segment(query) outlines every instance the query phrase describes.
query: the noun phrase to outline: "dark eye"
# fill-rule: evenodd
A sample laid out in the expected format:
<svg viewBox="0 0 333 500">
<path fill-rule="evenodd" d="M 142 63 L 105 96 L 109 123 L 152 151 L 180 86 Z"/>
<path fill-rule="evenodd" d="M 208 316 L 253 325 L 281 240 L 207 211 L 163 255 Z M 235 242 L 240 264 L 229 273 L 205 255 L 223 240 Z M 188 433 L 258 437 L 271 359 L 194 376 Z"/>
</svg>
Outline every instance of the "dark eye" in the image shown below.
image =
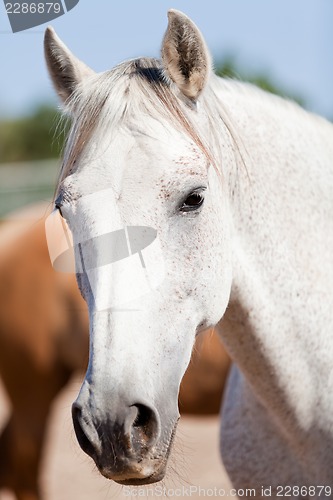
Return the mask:
<svg viewBox="0 0 333 500">
<path fill-rule="evenodd" d="M 62 209 L 62 205 L 63 197 L 61 193 L 60 192 L 54 202 L 55 209 L 59 211 L 60 214 L 63 218 Z"/>
<path fill-rule="evenodd" d="M 59 211 L 60 214 L 63 218 L 62 210 L 60 204 L 56 203 L 55 204 L 55 209 Z"/>
<path fill-rule="evenodd" d="M 201 191 L 195 191 L 190 193 L 183 202 L 180 207 L 181 212 L 187 212 L 194 211 L 201 207 L 204 201 L 204 197 L 202 193 L 202 189 Z"/>
</svg>

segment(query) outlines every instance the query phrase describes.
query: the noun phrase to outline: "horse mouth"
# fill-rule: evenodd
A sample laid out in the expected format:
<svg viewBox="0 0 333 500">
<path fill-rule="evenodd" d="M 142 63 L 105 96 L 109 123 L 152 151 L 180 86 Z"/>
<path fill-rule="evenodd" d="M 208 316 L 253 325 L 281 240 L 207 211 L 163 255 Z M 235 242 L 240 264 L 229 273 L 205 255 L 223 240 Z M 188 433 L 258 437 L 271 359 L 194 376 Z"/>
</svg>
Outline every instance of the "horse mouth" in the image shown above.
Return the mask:
<svg viewBox="0 0 333 500">
<path fill-rule="evenodd" d="M 147 461 L 146 460 L 144 465 L 136 463 L 132 464 L 128 463 L 126 467 L 124 464 L 123 469 L 116 472 L 110 467 L 101 467 L 97 466 L 101 474 L 106 478 L 124 486 L 130 486 L 128 485 L 136 486 L 155 483 L 163 479 L 166 471 L 167 459 L 163 459 L 162 464 L 152 464 Z"/>
<path fill-rule="evenodd" d="M 101 474 L 108 479 L 112 480 L 123 486 L 137 486 L 150 484 L 158 482 L 164 479 L 166 472 L 168 459 L 170 455 L 176 431 L 178 419 L 172 430 L 167 446 L 167 450 L 164 456 L 158 459 L 155 457 L 131 461 L 126 459 L 127 464 L 123 464 L 122 470 L 115 471 L 110 467 L 101 467 L 97 464 L 96 464 Z"/>
</svg>

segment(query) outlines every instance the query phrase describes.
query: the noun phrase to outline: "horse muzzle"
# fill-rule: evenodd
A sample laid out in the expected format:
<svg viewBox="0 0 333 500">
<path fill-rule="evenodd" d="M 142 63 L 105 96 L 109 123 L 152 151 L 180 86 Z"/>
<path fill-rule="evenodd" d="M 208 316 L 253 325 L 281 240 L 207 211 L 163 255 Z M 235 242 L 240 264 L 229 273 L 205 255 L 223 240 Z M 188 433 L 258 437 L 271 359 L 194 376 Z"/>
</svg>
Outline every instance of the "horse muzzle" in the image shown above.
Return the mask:
<svg viewBox="0 0 333 500">
<path fill-rule="evenodd" d="M 136 485 L 153 483 L 162 480 L 165 474 L 167 459 L 170 451 L 176 424 L 169 434 L 168 442 L 160 444 L 161 428 L 160 418 L 156 409 L 143 403 L 138 403 L 127 405 L 118 403 L 115 411 L 104 412 L 100 410 L 91 411 L 90 405 L 81 405 L 79 399 L 72 405 L 72 414 L 75 432 L 79 443 L 84 452 L 88 454 L 95 462 L 101 474 L 105 477 L 124 485 Z"/>
</svg>

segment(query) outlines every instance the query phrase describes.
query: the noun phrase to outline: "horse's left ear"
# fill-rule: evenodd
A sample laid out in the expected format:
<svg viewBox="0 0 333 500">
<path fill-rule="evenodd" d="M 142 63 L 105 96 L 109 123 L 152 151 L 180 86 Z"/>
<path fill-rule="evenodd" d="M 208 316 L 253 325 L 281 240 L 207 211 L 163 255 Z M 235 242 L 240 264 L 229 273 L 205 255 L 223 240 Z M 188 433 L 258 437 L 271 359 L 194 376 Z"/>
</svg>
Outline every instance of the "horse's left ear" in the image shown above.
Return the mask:
<svg viewBox="0 0 333 500">
<path fill-rule="evenodd" d="M 176 10 L 170 10 L 168 13 L 169 24 L 162 45 L 162 57 L 164 68 L 168 77 L 175 83 L 183 94 L 192 100 L 196 100 L 204 88 L 212 70 L 211 58 L 205 42 L 199 30 L 193 22 L 184 14 Z"/>
</svg>

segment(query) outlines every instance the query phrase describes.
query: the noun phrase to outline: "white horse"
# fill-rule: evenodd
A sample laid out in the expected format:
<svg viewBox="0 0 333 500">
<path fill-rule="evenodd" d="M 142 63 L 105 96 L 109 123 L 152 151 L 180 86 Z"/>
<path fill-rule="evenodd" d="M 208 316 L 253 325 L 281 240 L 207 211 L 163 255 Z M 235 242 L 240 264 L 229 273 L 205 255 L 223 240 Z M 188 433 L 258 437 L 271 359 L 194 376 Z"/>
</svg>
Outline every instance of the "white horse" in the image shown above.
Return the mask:
<svg viewBox="0 0 333 500">
<path fill-rule="evenodd" d="M 79 395 L 73 406 L 74 427 L 82 449 L 92 457 L 103 475 L 122 484 L 145 484 L 163 479 L 178 419 L 177 397 L 180 382 L 189 361 L 195 336 L 202 328 L 215 324 L 235 363 L 223 411 L 221 446 L 223 461 L 236 488 L 255 488 L 257 499 L 266 495 L 310 498 L 331 495 L 333 468 L 333 125 L 291 103 L 247 85 L 214 76 L 210 56 L 198 28 L 183 14 L 172 9 L 162 47 L 162 60 L 143 58 L 125 62 L 105 73 L 97 74 L 73 56 L 50 28 L 45 33 L 46 60 L 53 83 L 73 120 L 58 185 L 56 205 L 73 234 L 78 284 L 90 310 L 90 363 Z M 122 247 L 118 256 L 115 240 L 134 244 L 129 229 L 134 227 L 138 232 L 135 252 Z"/>
</svg>

